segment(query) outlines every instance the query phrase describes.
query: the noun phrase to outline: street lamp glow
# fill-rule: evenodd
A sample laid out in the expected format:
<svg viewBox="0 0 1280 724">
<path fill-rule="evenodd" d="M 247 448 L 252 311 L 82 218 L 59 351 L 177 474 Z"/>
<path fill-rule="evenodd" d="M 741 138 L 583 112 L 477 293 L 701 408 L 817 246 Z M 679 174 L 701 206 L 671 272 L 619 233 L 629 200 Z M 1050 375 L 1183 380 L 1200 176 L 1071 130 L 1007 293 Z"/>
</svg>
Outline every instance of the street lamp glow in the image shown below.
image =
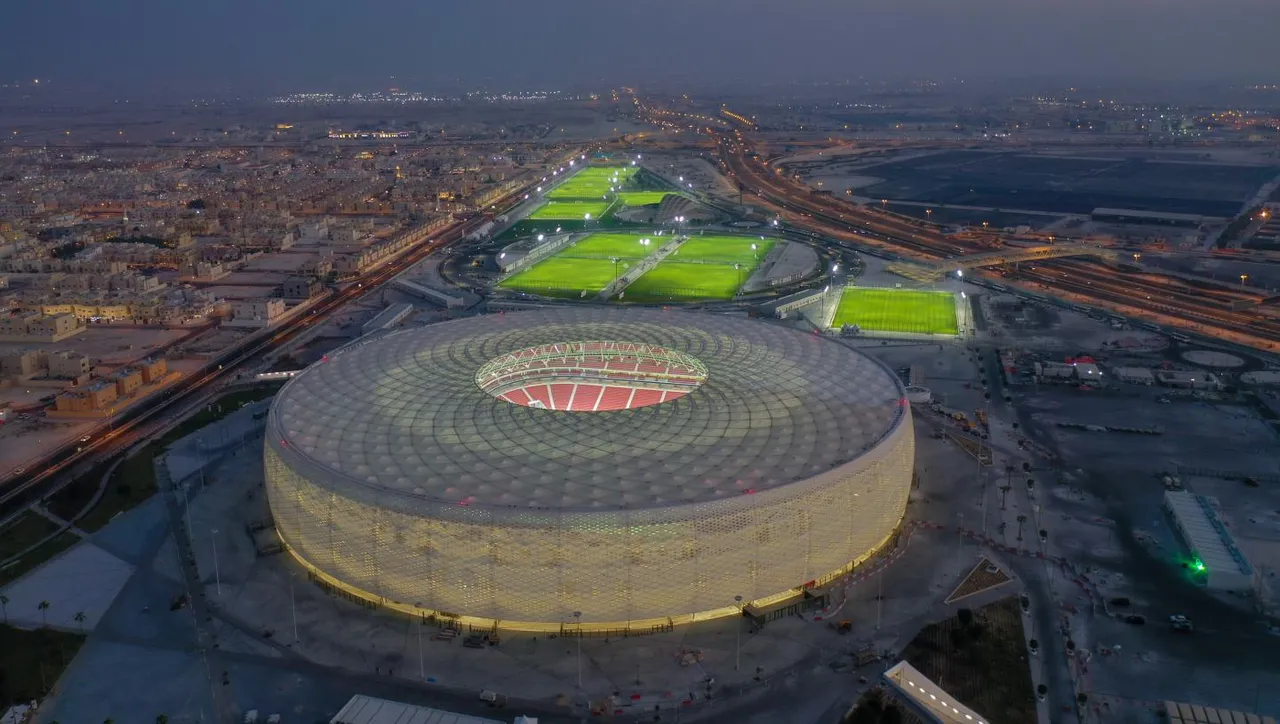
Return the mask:
<svg viewBox="0 0 1280 724">
<path fill-rule="evenodd" d="M 543 187 L 539 186 L 537 187 L 536 188 L 536 192 L 541 193 Z"/>
<path fill-rule="evenodd" d="M 499 254 L 499 259 L 501 259 L 505 258 L 506 254 L 505 252 Z"/>
<path fill-rule="evenodd" d="M 538 234 L 537 237 L 537 241 L 541 242 L 545 239 L 544 234 Z"/>
<path fill-rule="evenodd" d="M 963 269 L 958 269 L 956 273 L 958 278 L 962 278 L 963 276 Z"/>
<path fill-rule="evenodd" d="M 584 220 L 590 221 L 591 215 L 590 213 L 585 213 L 584 216 Z"/>
</svg>

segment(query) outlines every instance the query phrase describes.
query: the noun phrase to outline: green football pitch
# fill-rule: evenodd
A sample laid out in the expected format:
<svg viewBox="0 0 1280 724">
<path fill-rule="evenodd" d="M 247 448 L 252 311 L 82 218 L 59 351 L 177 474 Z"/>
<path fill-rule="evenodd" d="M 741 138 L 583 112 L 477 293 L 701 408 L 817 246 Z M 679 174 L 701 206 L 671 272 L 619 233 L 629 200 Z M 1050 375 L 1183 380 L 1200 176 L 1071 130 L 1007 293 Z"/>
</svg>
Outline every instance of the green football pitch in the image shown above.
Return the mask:
<svg viewBox="0 0 1280 724">
<path fill-rule="evenodd" d="M 575 220 L 583 221 L 589 213 L 592 219 L 599 219 L 608 209 L 611 203 L 603 200 L 595 201 L 560 201 L 554 200 L 548 202 L 531 213 L 528 218 L 532 220 L 559 220 L 568 221 Z"/>
<path fill-rule="evenodd" d="M 647 256 L 657 250 L 669 237 L 661 237 L 649 234 L 613 233 L 596 233 L 590 235 L 559 252 L 556 256 L 563 257 L 588 258 L 608 258 L 619 257 L 625 259 L 639 259 Z M 648 244 L 641 243 L 646 239 L 650 240 Z"/>
<path fill-rule="evenodd" d="M 588 296 L 598 293 L 615 280 L 615 272 L 623 274 L 632 262 L 623 261 L 616 266 L 610 259 L 575 258 L 556 255 L 512 276 L 498 285 L 502 288 L 553 297 L 580 298 L 584 293 Z"/>
<path fill-rule="evenodd" d="M 836 329 L 849 324 L 871 331 L 956 335 L 958 331 L 955 297 L 946 292 L 848 287 L 843 292 L 832 324 Z"/>
<path fill-rule="evenodd" d="M 731 299 L 750 275 L 751 269 L 744 265 L 739 270 L 728 264 L 706 264 L 663 261 L 629 285 L 624 291 L 624 299 L 628 301 L 687 301 Z"/>
<path fill-rule="evenodd" d="M 749 264 L 751 271 L 776 243 L 775 239 L 767 238 L 720 235 L 691 236 L 672 255 L 672 260 L 692 260 L 723 263 L 736 263 Z"/>
<path fill-rule="evenodd" d="M 625 184 L 637 172 L 638 167 L 625 166 L 627 167 L 588 167 L 571 176 L 546 194 L 549 199 L 598 199 L 610 192 L 610 187 Z"/>
</svg>

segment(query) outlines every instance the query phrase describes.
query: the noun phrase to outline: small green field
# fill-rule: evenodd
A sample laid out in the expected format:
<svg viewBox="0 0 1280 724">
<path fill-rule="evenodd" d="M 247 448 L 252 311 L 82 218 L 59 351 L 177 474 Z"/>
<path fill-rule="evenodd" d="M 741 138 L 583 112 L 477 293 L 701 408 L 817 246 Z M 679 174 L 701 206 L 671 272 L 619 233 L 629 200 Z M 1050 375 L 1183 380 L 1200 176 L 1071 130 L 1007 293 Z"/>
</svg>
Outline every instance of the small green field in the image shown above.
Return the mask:
<svg viewBox="0 0 1280 724">
<path fill-rule="evenodd" d="M 952 294 L 945 292 L 847 287 L 843 293 L 831 325 L 837 329 L 847 324 L 856 325 L 864 330 L 909 333 L 954 335 L 958 333 L 955 299 Z"/>
<path fill-rule="evenodd" d="M 592 219 L 600 219 L 610 207 L 610 202 L 602 199 L 597 201 L 582 200 L 574 201 L 552 200 L 535 210 L 528 218 L 532 220 L 571 221 L 571 220 L 582 221 L 589 214 Z"/>
<path fill-rule="evenodd" d="M 642 259 L 657 250 L 668 237 L 660 237 L 649 234 L 615 233 L 596 233 L 590 235 L 559 252 L 556 256 L 592 259 L 601 258 L 608 259 L 616 257 L 627 259 Z M 641 243 L 644 238 L 651 242 L 647 245 Z"/>
<path fill-rule="evenodd" d="M 627 206 L 633 207 L 638 206 L 655 205 L 661 203 L 672 192 L 660 191 L 622 191 L 617 193 L 618 198 Z"/>
<path fill-rule="evenodd" d="M 758 262 L 771 250 L 776 243 L 776 239 L 752 237 L 720 235 L 692 236 L 680 246 L 672 255 L 671 259 L 725 263 L 735 263 L 750 264 L 753 271 Z"/>
<path fill-rule="evenodd" d="M 498 287 L 529 293 L 555 297 L 574 298 L 596 294 L 615 280 L 615 273 L 622 274 L 633 262 L 623 261 L 616 266 L 609 258 L 576 258 L 556 255 L 516 274 L 500 283 Z"/>
<path fill-rule="evenodd" d="M 629 166 L 617 167 L 587 167 L 568 178 L 546 194 L 549 199 L 596 199 L 610 192 L 610 187 L 616 187 L 626 183 L 637 173 L 639 167 Z"/>
<path fill-rule="evenodd" d="M 751 271 L 745 264 L 740 270 L 726 264 L 707 264 L 664 261 L 626 287 L 623 298 L 627 301 L 686 301 L 731 299 L 750 275 Z"/>
</svg>

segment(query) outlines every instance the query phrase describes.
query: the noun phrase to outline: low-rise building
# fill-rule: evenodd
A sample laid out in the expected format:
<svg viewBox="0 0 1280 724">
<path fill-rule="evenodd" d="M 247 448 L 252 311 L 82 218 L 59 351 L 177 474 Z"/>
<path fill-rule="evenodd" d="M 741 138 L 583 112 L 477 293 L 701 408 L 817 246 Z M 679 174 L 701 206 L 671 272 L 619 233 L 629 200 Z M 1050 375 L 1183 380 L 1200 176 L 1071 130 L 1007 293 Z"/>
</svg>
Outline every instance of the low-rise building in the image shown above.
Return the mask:
<svg viewBox="0 0 1280 724">
<path fill-rule="evenodd" d="M 1130 384 L 1137 384 L 1150 385 L 1154 384 L 1155 377 L 1152 371 L 1148 368 L 1134 367 L 1115 367 L 1112 371 L 1115 376 L 1119 381 Z"/>
<path fill-rule="evenodd" d="M 161 380 L 168 374 L 167 361 L 164 357 L 159 358 L 149 358 L 139 363 L 139 367 L 144 383 L 148 384 L 152 384 Z"/>
<path fill-rule="evenodd" d="M 108 410 L 118 397 L 117 385 L 107 381 L 100 380 L 85 386 L 65 391 L 56 398 L 55 405 L 55 411 L 61 413 L 82 414 L 100 412 Z"/>
<path fill-rule="evenodd" d="M 84 331 L 84 327 L 74 314 L 65 314 L 46 315 L 35 313 L 29 313 L 24 315 L 12 316 L 0 319 L 0 341 L 57 342 Z"/>
<path fill-rule="evenodd" d="M 286 279 L 281 286 L 281 295 L 284 299 L 301 300 L 311 299 L 322 294 L 325 286 L 317 279 L 299 276 Z"/>
<path fill-rule="evenodd" d="M 118 397 L 126 397 L 130 396 L 139 388 L 143 385 L 143 378 L 140 370 L 133 368 L 126 368 L 116 373 L 115 378 Z"/>
<path fill-rule="evenodd" d="M 58 378 L 78 380 L 90 374 L 90 359 L 86 356 L 72 351 L 61 351 L 47 356 L 47 362 L 48 376 L 52 378 Z"/>
<path fill-rule="evenodd" d="M 4 352 L 0 357 L 0 374 L 5 378 L 23 378 L 33 376 L 41 369 L 43 356 L 40 351 L 33 349 L 24 349 Z"/>
<path fill-rule="evenodd" d="M 277 298 L 263 298 L 236 301 L 232 303 L 232 326 L 249 327 L 267 327 L 274 323 L 284 316 L 286 312 L 285 300 Z"/>
<path fill-rule="evenodd" d="M 1222 383 L 1211 373 L 1199 371 L 1173 370 L 1159 370 L 1155 372 L 1156 381 L 1165 386 L 1183 389 L 1220 389 Z"/>
</svg>

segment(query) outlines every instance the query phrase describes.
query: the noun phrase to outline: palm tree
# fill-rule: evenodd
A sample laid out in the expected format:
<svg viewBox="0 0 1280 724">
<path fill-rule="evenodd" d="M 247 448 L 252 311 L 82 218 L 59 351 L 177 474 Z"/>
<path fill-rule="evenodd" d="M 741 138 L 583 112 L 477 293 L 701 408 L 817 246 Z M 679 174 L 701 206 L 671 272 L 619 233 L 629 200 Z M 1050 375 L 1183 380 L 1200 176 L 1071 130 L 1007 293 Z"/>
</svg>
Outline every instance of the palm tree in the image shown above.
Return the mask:
<svg viewBox="0 0 1280 724">
<path fill-rule="evenodd" d="M 1005 484 L 1000 486 L 1000 490 L 1002 494 L 1001 510 L 1006 510 L 1006 499 L 1007 493 L 1011 491 L 1011 485 Z"/>
<path fill-rule="evenodd" d="M 165 714 L 156 715 L 155 724 L 168 724 L 170 718 Z"/>
<path fill-rule="evenodd" d="M 81 634 L 85 633 L 84 632 L 84 624 L 86 617 L 83 612 L 78 612 L 73 616 L 73 620 L 78 624 Z"/>
<path fill-rule="evenodd" d="M 1023 540 L 1022 532 L 1023 526 L 1027 518 L 1026 515 L 1021 514 L 1017 516 L 1017 521 L 1019 525 L 1017 539 L 1019 541 Z"/>
<path fill-rule="evenodd" d="M 42 600 L 38 605 L 38 609 L 41 613 L 42 617 L 42 625 L 47 628 L 47 611 L 50 607 L 50 602 L 46 600 Z"/>
<path fill-rule="evenodd" d="M 3 615 L 3 623 L 7 625 L 8 622 L 7 617 L 7 604 L 9 603 L 9 599 L 1 593 L 0 596 L 0 611 Z"/>
</svg>

